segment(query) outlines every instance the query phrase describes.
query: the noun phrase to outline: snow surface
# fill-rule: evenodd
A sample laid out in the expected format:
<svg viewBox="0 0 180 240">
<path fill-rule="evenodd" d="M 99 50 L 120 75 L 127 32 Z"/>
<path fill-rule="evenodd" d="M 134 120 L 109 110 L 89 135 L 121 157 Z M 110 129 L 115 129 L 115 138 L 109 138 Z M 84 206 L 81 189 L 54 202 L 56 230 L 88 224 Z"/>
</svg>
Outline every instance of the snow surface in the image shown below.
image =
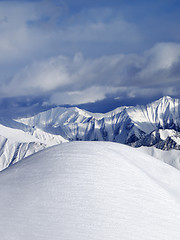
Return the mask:
<svg viewBox="0 0 180 240">
<path fill-rule="evenodd" d="M 0 206 L 0 238 L 4 240 L 51 240 L 83 240 L 87 239 L 92 240 L 180 240 L 180 190 L 179 186 L 180 178 L 179 171 L 160 161 L 158 161 L 137 149 L 132 148 L 121 144 L 104 142 L 73 142 L 59 145 L 52 147 L 37 153 L 8 168 L 0 173 L 0 193 L 1 197 Z"/>
<path fill-rule="evenodd" d="M 1 170 L 18 161 L 34 153 L 50 146 L 69 141 L 110 141 L 123 143 L 138 147 L 143 146 L 151 146 L 153 145 L 164 150 L 168 150 L 172 148 L 176 149 L 180 149 L 180 100 L 168 97 L 164 97 L 159 100 L 145 106 L 127 107 L 121 107 L 105 114 L 92 113 L 73 107 L 69 108 L 57 107 L 39 113 L 33 116 L 15 119 L 0 116 L 0 170 Z M 178 166 L 178 159 L 177 160 L 173 159 L 167 159 L 164 161 L 171 164 L 174 166 Z M 172 153 L 167 155 L 168 156 L 173 157 Z M 157 155 L 161 156 L 162 154 Z"/>
<path fill-rule="evenodd" d="M 41 130 L 42 129 L 35 128 L 30 132 L 24 132 L 23 130 L 7 127 L 0 124 L 0 171 L 6 168 L 10 165 L 32 154 L 50 146 L 65 142 L 67 142 L 68 141 L 64 139 L 60 136 L 51 134 L 52 133 L 47 133 Z"/>
<path fill-rule="evenodd" d="M 36 138 L 24 132 L 23 130 L 17 129 L 12 128 L 4 126 L 1 123 L 0 125 L 0 135 L 8 139 L 10 139 L 15 142 L 36 142 L 34 141 L 40 142 L 39 139 Z"/>
<path fill-rule="evenodd" d="M 159 130 L 160 136 L 160 138 L 164 140 L 165 140 L 169 137 L 179 145 L 180 145 L 180 133 L 172 129 L 161 129 Z"/>
<path fill-rule="evenodd" d="M 160 160 L 178 169 L 179 171 L 180 169 L 180 151 L 178 150 L 176 150 L 172 149 L 168 151 L 164 151 L 160 149 L 158 149 L 154 147 L 140 147 L 139 149 L 144 152 L 155 158 Z"/>
</svg>

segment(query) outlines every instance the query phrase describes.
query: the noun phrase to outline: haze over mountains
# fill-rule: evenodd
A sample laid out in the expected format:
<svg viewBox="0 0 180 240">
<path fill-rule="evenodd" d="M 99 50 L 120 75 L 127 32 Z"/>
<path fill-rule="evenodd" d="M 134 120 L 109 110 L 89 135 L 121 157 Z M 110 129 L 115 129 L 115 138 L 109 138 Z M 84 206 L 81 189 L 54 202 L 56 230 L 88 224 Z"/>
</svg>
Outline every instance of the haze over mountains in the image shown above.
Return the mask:
<svg viewBox="0 0 180 240">
<path fill-rule="evenodd" d="M 1 142 L 0 149 L 1 159 L 1 169 L 5 168 L 10 165 L 33 153 L 53 145 L 69 141 L 108 141 L 121 143 L 136 147 L 146 146 L 158 148 L 162 150 L 167 150 L 174 149 L 174 154 L 176 156 L 173 161 L 171 158 L 167 162 L 180 169 L 179 158 L 179 151 L 175 151 L 180 149 L 180 101 L 167 96 L 147 105 L 132 107 L 121 107 L 105 114 L 93 113 L 74 107 L 70 108 L 56 107 L 46 111 L 42 112 L 30 117 L 18 118 L 1 118 L 0 132 Z M 163 154 L 155 150 L 153 151 L 147 151 L 152 155 L 158 155 L 161 160 Z M 168 152 L 167 151 L 167 156 L 173 155 Z"/>
</svg>

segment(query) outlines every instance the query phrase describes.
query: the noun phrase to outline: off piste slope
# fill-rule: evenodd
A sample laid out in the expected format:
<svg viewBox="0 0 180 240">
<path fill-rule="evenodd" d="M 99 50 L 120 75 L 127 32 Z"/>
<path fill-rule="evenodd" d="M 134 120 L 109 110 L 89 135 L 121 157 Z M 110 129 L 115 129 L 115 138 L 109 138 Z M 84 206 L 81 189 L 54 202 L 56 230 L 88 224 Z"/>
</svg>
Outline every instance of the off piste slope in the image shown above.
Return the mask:
<svg viewBox="0 0 180 240">
<path fill-rule="evenodd" d="M 155 145 L 155 147 L 166 150 L 171 149 L 180 149 L 180 104 L 180 100 L 166 96 L 150 104 L 144 106 L 128 107 L 122 107 L 115 109 L 115 110 L 105 114 L 95 114 L 76 108 L 67 108 L 57 107 L 28 118 L 20 118 L 15 120 L 18 122 L 32 128 L 39 128 L 47 132 L 60 135 L 69 141 L 81 140 L 86 141 L 92 140 L 95 141 L 109 141 L 123 143 L 138 147 L 143 145 L 147 146 L 151 146 Z M 174 133 L 166 131 L 167 129 L 174 130 Z"/>
<path fill-rule="evenodd" d="M 1 239 L 6 240 L 30 240 L 34 239 L 43 240 L 60 240 L 58 239 L 69 240 L 73 239 L 80 240 L 88 239 L 95 240 L 137 240 L 141 239 L 146 240 L 179 240 L 180 232 L 180 191 L 179 187 L 180 177 L 179 172 L 175 169 L 131 147 L 115 143 L 103 142 L 74 142 L 70 143 L 66 143 L 43 150 L 19 162 L 0 173 L 0 193 L 1 197 L 0 206 L 0 229 Z"/>
<path fill-rule="evenodd" d="M 0 124 L 0 171 L 6 168 L 12 164 L 32 154 L 50 146 L 58 144 L 67 141 L 60 136 L 47 133 L 39 129 L 37 129 L 31 136 L 30 132 L 26 132 L 22 130 L 8 127 L 5 126 Z"/>
<path fill-rule="evenodd" d="M 160 149 L 153 147 L 145 147 L 143 146 L 139 148 L 139 149 L 149 155 L 154 157 L 155 158 L 164 162 L 180 170 L 180 154 L 179 150 L 177 150 L 173 149 L 168 151 L 164 151 Z"/>
</svg>

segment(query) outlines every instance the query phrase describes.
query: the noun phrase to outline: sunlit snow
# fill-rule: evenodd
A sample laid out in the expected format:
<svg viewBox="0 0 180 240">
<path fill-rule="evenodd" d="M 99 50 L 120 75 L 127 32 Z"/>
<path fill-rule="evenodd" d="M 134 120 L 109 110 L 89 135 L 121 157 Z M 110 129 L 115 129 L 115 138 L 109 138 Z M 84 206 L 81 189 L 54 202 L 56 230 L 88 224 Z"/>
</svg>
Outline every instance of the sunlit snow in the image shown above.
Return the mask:
<svg viewBox="0 0 180 240">
<path fill-rule="evenodd" d="M 151 157 L 137 149 L 132 148 L 121 144 L 104 142 L 74 142 L 70 143 L 65 143 L 39 152 L 29 157 L 1 172 L 0 177 L 0 193 L 1 197 L 0 206 L 0 238 L 4 240 L 32 240 L 36 239 L 41 240 L 83 240 L 87 239 L 94 240 L 173 240 L 179 240 L 180 234 L 180 187 L 179 189 L 180 178 L 179 171 L 166 164 Z"/>
</svg>

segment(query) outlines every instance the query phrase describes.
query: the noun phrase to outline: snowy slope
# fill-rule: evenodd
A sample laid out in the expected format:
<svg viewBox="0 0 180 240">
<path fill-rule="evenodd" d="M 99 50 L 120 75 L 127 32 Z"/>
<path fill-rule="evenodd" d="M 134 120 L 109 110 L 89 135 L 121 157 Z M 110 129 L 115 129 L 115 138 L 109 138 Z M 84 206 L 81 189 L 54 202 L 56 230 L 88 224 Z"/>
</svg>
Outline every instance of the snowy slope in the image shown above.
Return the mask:
<svg viewBox="0 0 180 240">
<path fill-rule="evenodd" d="M 83 240 L 87 239 L 94 240 L 141 240 L 179 240 L 180 232 L 180 190 L 179 186 L 180 178 L 179 172 L 175 169 L 143 153 L 138 149 L 134 149 L 127 146 L 115 143 L 99 142 L 74 142 L 59 145 L 39 152 L 28 158 L 23 160 L 0 173 L 0 193 L 1 197 L 0 206 L 0 235 L 2 240 L 30 240 L 34 239 L 43 240 L 73 240 Z"/>
<path fill-rule="evenodd" d="M 19 129 L 10 128 L 2 125 L 0 123 L 0 171 L 12 164 L 32 154 L 50 146 L 65 142 L 65 140 L 60 136 L 55 135 L 44 132 L 42 130 L 38 129 L 34 129 L 34 130 L 30 135 L 30 132 L 25 132 Z"/>
<path fill-rule="evenodd" d="M 147 105 L 132 107 L 128 109 L 128 113 L 133 121 L 137 127 L 146 133 L 149 133 L 159 128 L 167 129 L 171 129 L 172 128 L 176 130 L 180 130 L 180 100 L 178 99 L 174 99 L 168 96 L 166 96 L 154 102 Z"/>
<path fill-rule="evenodd" d="M 0 171 L 6 168 L 12 164 L 32 154 L 45 148 L 46 148 L 46 145 L 39 142 L 26 142 L 16 141 L 10 140 L 2 136 L 0 136 Z"/>
<path fill-rule="evenodd" d="M 144 106 L 128 107 L 121 107 L 105 114 L 93 113 L 74 107 L 70 108 L 56 107 L 29 117 L 14 119 L 0 116 L 0 170 L 12 163 L 18 161 L 27 156 L 44 148 L 69 141 L 108 141 L 128 144 L 134 147 L 147 146 L 153 146 L 157 148 L 165 150 L 174 149 L 180 149 L 180 100 L 168 97 L 164 97 L 150 104 Z M 172 163 L 173 160 L 167 161 Z"/>
<path fill-rule="evenodd" d="M 168 151 L 164 151 L 160 149 L 158 149 L 154 147 L 140 147 L 139 149 L 144 152 L 155 158 L 160 160 L 178 169 L 179 171 L 180 169 L 180 154 L 179 150 L 176 150 L 172 149 Z"/>
</svg>

